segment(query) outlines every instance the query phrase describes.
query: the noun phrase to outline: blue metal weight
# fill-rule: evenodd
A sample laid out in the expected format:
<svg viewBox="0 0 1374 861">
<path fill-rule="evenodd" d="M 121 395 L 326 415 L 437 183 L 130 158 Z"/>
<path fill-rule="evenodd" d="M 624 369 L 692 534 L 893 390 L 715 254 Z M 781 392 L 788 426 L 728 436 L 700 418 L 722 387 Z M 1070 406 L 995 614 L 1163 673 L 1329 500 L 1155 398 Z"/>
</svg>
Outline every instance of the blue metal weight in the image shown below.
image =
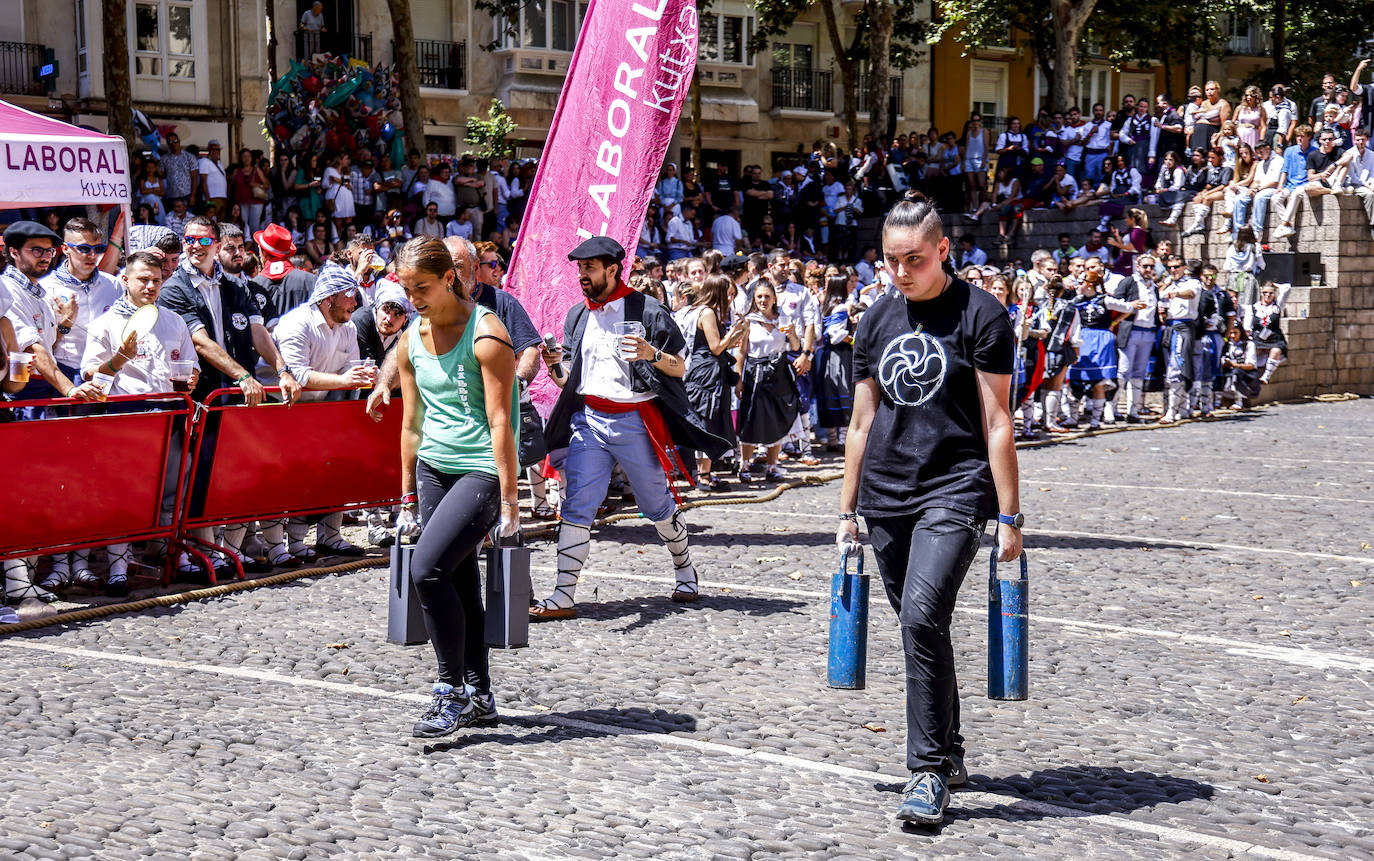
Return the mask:
<svg viewBox="0 0 1374 861">
<path fill-rule="evenodd" d="M 861 549 L 856 556 L 856 570 L 852 574 L 848 572 L 849 553 L 842 554 L 840 570 L 832 577 L 828 664 L 828 686 L 841 689 L 864 689 L 866 684 L 866 666 L 868 611 L 870 586 L 869 576 L 863 573 L 863 553 Z"/>
<path fill-rule="evenodd" d="M 994 546 L 990 558 L 988 626 L 988 698 L 1000 700 L 1026 700 L 1028 696 L 1028 569 L 1026 553 L 1022 552 L 1019 561 L 1019 572 L 1009 577 L 999 577 L 997 560 L 998 548 Z"/>
</svg>

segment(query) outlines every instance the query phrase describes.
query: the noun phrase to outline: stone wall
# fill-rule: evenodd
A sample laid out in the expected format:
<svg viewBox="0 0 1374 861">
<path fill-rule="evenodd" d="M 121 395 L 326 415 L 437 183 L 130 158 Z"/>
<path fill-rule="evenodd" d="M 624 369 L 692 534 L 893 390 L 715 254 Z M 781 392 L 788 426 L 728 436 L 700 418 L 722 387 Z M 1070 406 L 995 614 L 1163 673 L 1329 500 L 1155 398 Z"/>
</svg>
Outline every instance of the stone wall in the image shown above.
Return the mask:
<svg viewBox="0 0 1374 861">
<path fill-rule="evenodd" d="M 1280 368 L 1263 393 L 1262 400 L 1283 400 L 1338 391 L 1374 395 L 1374 239 L 1359 197 L 1330 195 L 1304 201 L 1295 220 L 1296 235 L 1270 244 L 1263 278 L 1294 283 L 1285 312 L 1284 327 L 1290 346 L 1289 362 Z M 1027 211 L 1017 238 L 1007 245 L 998 244 L 996 214 L 987 214 L 979 225 L 960 215 L 944 216 L 950 237 L 972 232 L 993 263 L 1003 263 L 1019 257 L 1028 263 L 1033 250 L 1057 248 L 1057 234 L 1067 232 L 1079 246 L 1099 221 L 1095 205 L 1068 212 L 1039 210 Z M 1180 240 L 1180 230 L 1191 222 L 1190 213 L 1180 219 L 1181 227 L 1158 227 L 1167 212 L 1146 204 L 1155 240 L 1170 239 L 1185 258 L 1197 258 L 1223 267 L 1230 236 L 1212 233 L 1221 223 L 1220 215 L 1211 214 L 1204 234 Z M 1276 226 L 1274 207 L 1270 207 L 1269 228 Z M 1320 286 L 1312 286 L 1313 276 L 1320 276 Z"/>
</svg>

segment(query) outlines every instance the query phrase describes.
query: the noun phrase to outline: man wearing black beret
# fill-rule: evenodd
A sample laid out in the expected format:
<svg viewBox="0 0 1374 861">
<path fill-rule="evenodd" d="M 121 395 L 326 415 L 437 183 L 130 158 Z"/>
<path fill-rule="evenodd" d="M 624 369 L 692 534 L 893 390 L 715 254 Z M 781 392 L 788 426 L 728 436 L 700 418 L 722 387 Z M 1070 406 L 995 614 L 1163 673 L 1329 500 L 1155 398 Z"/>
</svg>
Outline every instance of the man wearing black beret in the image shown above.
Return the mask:
<svg viewBox="0 0 1374 861">
<path fill-rule="evenodd" d="M 718 459 L 730 444 L 708 432 L 689 404 L 683 382 L 685 341 L 669 310 L 656 300 L 629 288 L 623 280 L 625 251 L 615 239 L 598 235 L 583 242 L 568 255 L 576 263 L 585 302 L 571 307 L 565 321 L 563 346 L 542 353 L 552 379 L 563 390 L 545 426 L 549 450 L 567 447 L 567 482 L 558 539 L 558 571 L 555 591 L 530 609 L 532 621 L 567 619 L 576 616 L 574 592 L 589 550 L 590 528 L 616 462 L 625 470 L 642 514 L 653 523 L 671 553 L 676 577 L 672 600 L 683 604 L 698 598 L 697 575 L 691 561 L 686 530 L 670 481 L 675 468 L 688 475 L 675 450 L 678 445 L 703 451 Z"/>
</svg>

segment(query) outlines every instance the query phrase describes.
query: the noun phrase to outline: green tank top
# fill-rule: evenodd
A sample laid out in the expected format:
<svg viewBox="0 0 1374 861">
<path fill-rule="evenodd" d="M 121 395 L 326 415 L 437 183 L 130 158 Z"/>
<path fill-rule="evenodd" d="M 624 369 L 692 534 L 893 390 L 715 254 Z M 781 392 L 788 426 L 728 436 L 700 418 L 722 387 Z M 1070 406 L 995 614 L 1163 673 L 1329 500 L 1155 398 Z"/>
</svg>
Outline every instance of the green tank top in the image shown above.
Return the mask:
<svg viewBox="0 0 1374 861">
<path fill-rule="evenodd" d="M 482 472 L 497 475 L 497 466 L 485 406 L 484 384 L 480 366 L 474 352 L 474 336 L 480 319 L 495 312 L 476 304 L 459 342 L 445 354 L 436 356 L 425 347 L 417 327 L 410 333 L 408 354 L 413 366 L 422 406 L 421 435 L 418 457 L 444 473 Z M 510 420 L 519 447 L 519 403 L 518 386 L 512 385 Z"/>
</svg>

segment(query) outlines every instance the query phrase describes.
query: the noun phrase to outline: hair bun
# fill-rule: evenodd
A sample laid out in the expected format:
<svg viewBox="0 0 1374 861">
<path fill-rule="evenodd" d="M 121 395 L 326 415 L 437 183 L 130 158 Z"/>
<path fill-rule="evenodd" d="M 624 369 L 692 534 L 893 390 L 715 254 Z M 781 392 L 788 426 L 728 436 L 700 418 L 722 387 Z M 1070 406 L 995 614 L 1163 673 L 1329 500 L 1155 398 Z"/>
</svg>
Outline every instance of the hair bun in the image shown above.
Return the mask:
<svg viewBox="0 0 1374 861">
<path fill-rule="evenodd" d="M 925 194 L 918 189 L 910 188 L 903 193 L 903 200 L 907 202 L 916 203 L 924 202 L 928 199 Z"/>
</svg>

